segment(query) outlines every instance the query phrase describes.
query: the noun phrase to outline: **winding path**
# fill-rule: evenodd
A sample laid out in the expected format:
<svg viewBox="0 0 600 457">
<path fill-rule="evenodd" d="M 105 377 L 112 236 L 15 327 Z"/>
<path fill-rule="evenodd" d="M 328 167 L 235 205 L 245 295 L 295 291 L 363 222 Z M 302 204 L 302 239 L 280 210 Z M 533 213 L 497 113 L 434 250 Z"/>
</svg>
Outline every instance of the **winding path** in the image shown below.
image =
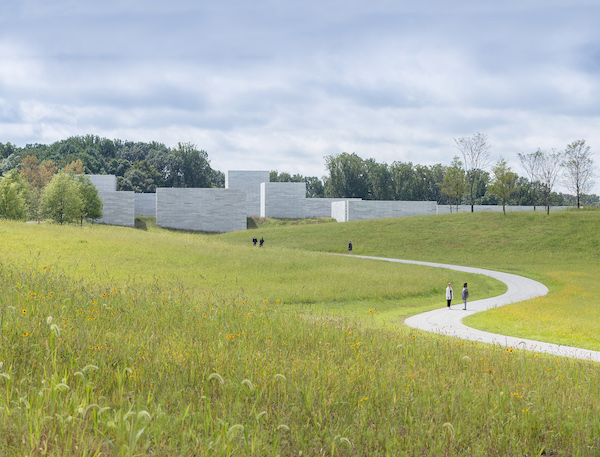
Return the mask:
<svg viewBox="0 0 600 457">
<path fill-rule="evenodd" d="M 517 348 L 586 360 L 600 362 L 600 351 L 595 351 L 496 334 L 478 330 L 468 327 L 462 323 L 463 318 L 478 312 L 512 303 L 523 301 L 548 294 L 548 288 L 539 282 L 518 275 L 477 268 L 436 263 L 378 257 L 353 255 L 353 257 L 442 268 L 489 276 L 505 283 L 508 288 L 507 292 L 499 296 L 485 299 L 468 302 L 467 311 L 463 310 L 463 303 L 451 306 L 450 311 L 447 306 L 407 318 L 404 323 L 408 326 L 422 330 L 470 340 Z"/>
</svg>

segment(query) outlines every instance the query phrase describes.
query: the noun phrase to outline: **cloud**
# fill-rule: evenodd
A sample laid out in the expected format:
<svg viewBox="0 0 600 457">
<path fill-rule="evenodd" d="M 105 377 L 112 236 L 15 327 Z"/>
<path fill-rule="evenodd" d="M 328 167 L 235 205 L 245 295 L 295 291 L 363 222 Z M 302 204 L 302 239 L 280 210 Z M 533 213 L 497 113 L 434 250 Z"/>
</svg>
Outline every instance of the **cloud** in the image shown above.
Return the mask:
<svg viewBox="0 0 600 457">
<path fill-rule="evenodd" d="M 75 135 L 91 134 L 134 141 L 160 141 L 170 146 L 189 141 L 208 151 L 212 164 L 219 169 L 271 169 L 318 176 L 325 174 L 323 156 L 348 151 L 383 162 L 406 161 L 425 164 L 448 163 L 457 155 L 452 139 L 478 132 L 488 133 L 495 155 L 502 156 L 520 172 L 516 153 L 563 147 L 577 139 L 586 139 L 592 150 L 600 149 L 598 66 L 599 47 L 595 21 L 600 8 L 595 1 L 532 0 L 499 2 L 426 0 L 419 2 L 376 0 L 371 2 L 330 0 L 297 3 L 274 0 L 208 2 L 185 0 L 160 1 L 7 0 L 0 8 L 0 142 L 47 143 Z"/>
</svg>

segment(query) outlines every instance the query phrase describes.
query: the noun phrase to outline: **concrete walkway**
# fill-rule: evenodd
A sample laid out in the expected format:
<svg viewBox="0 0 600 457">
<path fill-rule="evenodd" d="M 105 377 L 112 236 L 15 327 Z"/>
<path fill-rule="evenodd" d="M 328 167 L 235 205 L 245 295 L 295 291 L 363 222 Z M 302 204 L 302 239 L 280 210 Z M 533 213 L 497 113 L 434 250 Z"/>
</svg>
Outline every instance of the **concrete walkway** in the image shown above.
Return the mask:
<svg viewBox="0 0 600 457">
<path fill-rule="evenodd" d="M 527 350 L 592 361 L 600 362 L 600 352 L 578 348 L 495 334 L 478 330 L 468 327 L 462 323 L 463 318 L 478 312 L 512 303 L 520 302 L 548 294 L 548 288 L 539 282 L 517 275 L 476 268 L 436 263 L 377 257 L 353 255 L 353 257 L 442 268 L 489 276 L 505 283 L 508 287 L 507 292 L 500 296 L 468 302 L 466 312 L 460 296 L 462 286 L 456 288 L 455 292 L 457 304 L 448 309 L 447 306 L 407 318 L 404 323 L 413 328 L 460 338 Z M 445 304 L 445 297 L 441 297 L 440 302 Z"/>
</svg>

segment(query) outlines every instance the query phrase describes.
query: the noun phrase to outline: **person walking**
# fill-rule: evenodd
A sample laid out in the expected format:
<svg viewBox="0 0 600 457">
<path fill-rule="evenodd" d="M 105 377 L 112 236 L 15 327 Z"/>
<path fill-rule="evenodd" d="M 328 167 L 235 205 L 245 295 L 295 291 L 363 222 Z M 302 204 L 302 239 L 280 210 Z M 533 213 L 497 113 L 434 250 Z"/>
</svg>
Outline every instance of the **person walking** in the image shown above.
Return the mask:
<svg viewBox="0 0 600 457">
<path fill-rule="evenodd" d="M 469 296 L 468 288 L 467 287 L 467 283 L 464 283 L 464 284 L 461 295 L 464 303 L 464 310 L 468 309 L 467 308 L 467 300 Z"/>
<path fill-rule="evenodd" d="M 353 253 L 353 249 L 352 242 L 350 239 L 348 247 L 349 253 L 351 256 Z"/>
<path fill-rule="evenodd" d="M 446 293 L 447 307 L 450 309 L 452 298 L 453 300 L 453 293 L 452 284 L 450 283 L 448 283 L 448 287 L 446 289 Z"/>
<path fill-rule="evenodd" d="M 255 247 L 257 243 L 257 239 L 256 236 L 254 236 L 252 242 L 253 240 L 253 244 Z"/>
<path fill-rule="evenodd" d="M 265 238 L 261 237 L 259 243 L 259 247 L 261 247 L 262 248 L 264 243 L 264 239 Z"/>
</svg>

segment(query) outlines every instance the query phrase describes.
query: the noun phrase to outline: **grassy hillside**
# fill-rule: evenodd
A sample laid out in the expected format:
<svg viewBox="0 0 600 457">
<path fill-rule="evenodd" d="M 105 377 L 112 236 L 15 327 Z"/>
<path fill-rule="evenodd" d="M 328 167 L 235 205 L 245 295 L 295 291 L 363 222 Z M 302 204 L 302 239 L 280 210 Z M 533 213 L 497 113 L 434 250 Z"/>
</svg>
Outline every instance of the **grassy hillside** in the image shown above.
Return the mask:
<svg viewBox="0 0 600 457">
<path fill-rule="evenodd" d="M 325 225 L 344 230 L 354 227 L 352 238 L 358 253 L 368 254 L 364 246 L 388 243 L 387 252 L 412 251 L 411 257 L 454 262 L 453 256 L 478 260 L 492 268 L 494 254 L 508 263 L 507 247 L 484 252 L 450 250 L 445 233 L 458 222 L 454 237 L 469 241 L 465 246 L 484 247 L 486 234 L 503 218 L 462 216 L 358 224 L 325 224 L 288 237 L 290 226 L 263 233 L 268 243 L 262 249 L 250 247 L 251 232 L 215 236 L 97 226 L 75 227 L 0 222 L 0 455 L 104 456 L 179 455 L 243 456 L 382 456 L 595 455 L 600 444 L 597 428 L 599 364 L 562 359 L 415 332 L 398 325 L 399 315 L 438 305 L 447 279 L 459 282 L 450 272 L 322 254 L 329 249 L 345 252 L 348 235 L 322 230 Z M 502 269 L 519 270 L 551 282 L 552 295 L 570 299 L 564 306 L 572 306 L 578 287 L 593 276 L 597 251 L 591 251 L 598 234 L 559 246 L 543 244 L 556 263 L 535 268 L 537 250 L 512 253 L 515 265 L 499 264 Z M 514 232 L 535 240 L 546 220 L 526 216 L 513 223 Z M 569 227 L 597 220 L 597 214 L 579 213 L 557 217 L 564 236 L 572 236 Z M 429 237 L 437 246 L 423 258 L 416 243 L 419 233 Z M 498 284 L 471 278 L 479 293 L 492 293 Z M 585 254 L 576 261 L 569 254 L 569 245 Z M 481 237 L 462 232 L 477 223 Z M 311 241 L 318 249 L 306 248 Z"/>
<path fill-rule="evenodd" d="M 526 303 L 513 305 L 471 317 L 465 322 L 479 328 L 524 337 L 600 350 L 600 240 L 600 211 L 562 211 L 551 213 L 548 217 L 544 212 L 499 214 L 489 213 L 464 213 L 447 215 L 288 227 L 284 229 L 268 228 L 219 235 L 219 238 L 232 243 L 247 244 L 253 235 L 264 236 L 268 246 L 294 248 L 314 251 L 346 253 L 348 240 L 352 239 L 355 254 L 369 255 L 431 261 L 488 268 L 521 274 L 541 281 L 550 288 L 550 295 Z M 476 287 L 469 287 L 471 293 L 477 293 Z"/>
</svg>

